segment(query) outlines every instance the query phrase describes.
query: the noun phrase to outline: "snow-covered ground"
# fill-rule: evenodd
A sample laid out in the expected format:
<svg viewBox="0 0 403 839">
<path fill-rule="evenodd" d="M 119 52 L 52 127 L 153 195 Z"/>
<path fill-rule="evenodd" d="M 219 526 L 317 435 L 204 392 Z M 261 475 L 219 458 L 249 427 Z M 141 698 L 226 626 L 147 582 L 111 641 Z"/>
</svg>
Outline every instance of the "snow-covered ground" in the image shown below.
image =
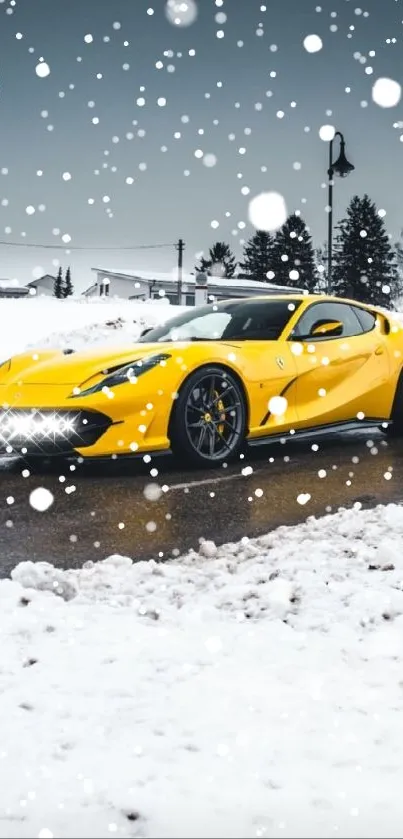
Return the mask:
<svg viewBox="0 0 403 839">
<path fill-rule="evenodd" d="M 58 300 L 54 297 L 44 297 L 22 299 L 1 299 L 0 304 L 0 362 L 13 355 L 32 347 L 62 348 L 72 346 L 78 350 L 97 343 L 121 344 L 137 340 L 141 331 L 146 327 L 156 325 L 179 313 L 182 309 L 178 307 L 171 307 L 166 300 L 141 302 L 113 299 L 78 299 Z"/>
<path fill-rule="evenodd" d="M 1 648 L 0 837 L 106 837 L 112 835 L 147 837 L 400 837 L 403 818 L 400 771 L 403 764 L 403 508 L 392 505 L 371 511 L 349 510 L 292 528 L 282 528 L 263 538 L 217 548 L 206 541 L 198 554 L 191 553 L 168 564 L 138 563 L 116 556 L 78 571 L 60 572 L 47 565 L 19 564 L 10 580 L 0 582 Z"/>
</svg>

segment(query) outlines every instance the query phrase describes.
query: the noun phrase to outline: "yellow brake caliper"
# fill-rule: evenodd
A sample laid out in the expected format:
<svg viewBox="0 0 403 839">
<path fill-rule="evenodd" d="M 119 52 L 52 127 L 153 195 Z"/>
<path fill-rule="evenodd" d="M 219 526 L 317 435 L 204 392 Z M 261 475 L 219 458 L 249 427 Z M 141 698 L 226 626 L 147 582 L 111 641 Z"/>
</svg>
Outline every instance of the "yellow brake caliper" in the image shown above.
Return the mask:
<svg viewBox="0 0 403 839">
<path fill-rule="evenodd" d="M 217 409 L 220 414 L 220 420 L 224 421 L 226 419 L 225 408 L 223 401 L 220 399 L 217 403 Z M 221 424 L 217 426 L 219 432 L 222 434 L 224 433 L 224 426 L 225 425 Z M 215 399 L 219 395 L 215 392 Z"/>
</svg>

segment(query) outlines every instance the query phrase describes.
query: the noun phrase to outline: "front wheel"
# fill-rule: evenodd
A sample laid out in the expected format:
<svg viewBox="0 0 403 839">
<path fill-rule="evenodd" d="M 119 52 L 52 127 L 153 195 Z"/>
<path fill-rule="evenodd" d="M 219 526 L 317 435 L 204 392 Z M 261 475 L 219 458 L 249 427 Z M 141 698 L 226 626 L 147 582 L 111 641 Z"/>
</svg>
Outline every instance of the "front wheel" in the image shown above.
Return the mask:
<svg viewBox="0 0 403 839">
<path fill-rule="evenodd" d="M 200 369 L 193 373 L 180 390 L 174 409 L 170 430 L 171 446 L 174 454 L 184 455 L 194 463 L 208 465 L 218 465 L 235 457 L 243 446 L 246 434 L 246 408 L 244 394 L 237 380 L 230 372 L 216 366 L 209 366 Z"/>
</svg>

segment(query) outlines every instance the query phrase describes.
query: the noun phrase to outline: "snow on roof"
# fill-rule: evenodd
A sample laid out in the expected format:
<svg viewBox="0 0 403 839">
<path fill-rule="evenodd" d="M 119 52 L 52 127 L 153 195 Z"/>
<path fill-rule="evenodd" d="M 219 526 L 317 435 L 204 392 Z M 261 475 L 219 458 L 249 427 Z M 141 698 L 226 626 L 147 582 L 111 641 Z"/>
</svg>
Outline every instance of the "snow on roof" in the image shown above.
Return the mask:
<svg viewBox="0 0 403 839">
<path fill-rule="evenodd" d="M 238 289 L 246 288 L 257 291 L 261 291 L 269 289 L 276 291 L 285 291 L 303 292 L 303 289 L 252 280 L 235 278 L 224 278 L 209 276 L 209 285 L 217 288 Z M 177 285 L 178 280 L 176 270 L 169 272 L 158 272 L 114 269 L 92 268 L 93 271 L 109 275 L 116 275 L 123 279 L 132 280 L 143 280 L 147 282 L 160 282 L 160 283 Z M 183 273 L 182 282 L 189 285 L 195 284 L 195 274 Z"/>
</svg>

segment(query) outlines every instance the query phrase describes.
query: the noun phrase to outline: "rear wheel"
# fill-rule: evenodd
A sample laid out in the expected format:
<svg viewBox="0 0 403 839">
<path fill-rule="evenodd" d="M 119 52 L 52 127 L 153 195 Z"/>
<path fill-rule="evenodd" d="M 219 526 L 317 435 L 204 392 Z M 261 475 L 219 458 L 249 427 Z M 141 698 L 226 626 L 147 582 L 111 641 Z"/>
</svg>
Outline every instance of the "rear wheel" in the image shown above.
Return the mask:
<svg viewBox="0 0 403 839">
<path fill-rule="evenodd" d="M 175 405 L 170 428 L 171 447 L 174 453 L 183 456 L 197 464 L 218 465 L 235 457 L 244 444 L 246 432 L 246 408 L 244 395 L 238 381 L 230 372 L 216 366 L 208 366 L 200 369 L 191 375 L 180 391 Z"/>
<path fill-rule="evenodd" d="M 391 418 L 392 422 L 390 426 L 386 427 L 381 426 L 382 431 L 392 438 L 396 438 L 403 437 L 403 373 L 401 373 L 396 390 L 393 404 Z"/>
</svg>

